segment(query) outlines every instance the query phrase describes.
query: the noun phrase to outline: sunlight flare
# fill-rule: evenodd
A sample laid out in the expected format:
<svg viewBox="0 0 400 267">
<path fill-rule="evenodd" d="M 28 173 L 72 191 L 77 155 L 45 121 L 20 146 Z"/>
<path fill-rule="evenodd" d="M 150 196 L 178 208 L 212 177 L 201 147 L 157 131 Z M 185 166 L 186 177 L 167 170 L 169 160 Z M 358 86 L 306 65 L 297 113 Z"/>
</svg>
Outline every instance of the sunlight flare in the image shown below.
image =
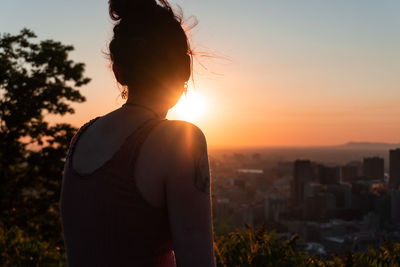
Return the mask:
<svg viewBox="0 0 400 267">
<path fill-rule="evenodd" d="M 193 123 L 202 118 L 205 114 L 207 110 L 206 102 L 204 98 L 200 93 L 190 90 L 189 90 L 187 94 L 182 96 L 178 102 L 170 111 L 169 115 L 171 115 L 172 119 L 176 119 L 188 121 Z"/>
</svg>

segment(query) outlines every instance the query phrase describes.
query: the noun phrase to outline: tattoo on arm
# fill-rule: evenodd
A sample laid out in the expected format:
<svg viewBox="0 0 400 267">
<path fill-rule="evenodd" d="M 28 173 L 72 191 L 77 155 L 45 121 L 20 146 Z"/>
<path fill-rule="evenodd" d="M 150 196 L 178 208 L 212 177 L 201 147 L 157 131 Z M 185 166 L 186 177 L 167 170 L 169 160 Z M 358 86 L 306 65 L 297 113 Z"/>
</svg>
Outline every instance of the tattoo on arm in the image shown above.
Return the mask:
<svg viewBox="0 0 400 267">
<path fill-rule="evenodd" d="M 194 154 L 195 175 L 194 180 L 194 184 L 197 190 L 204 193 L 209 194 L 210 192 L 210 174 L 208 160 L 207 151 L 207 147 L 205 143 L 197 145 L 193 152 Z"/>
</svg>

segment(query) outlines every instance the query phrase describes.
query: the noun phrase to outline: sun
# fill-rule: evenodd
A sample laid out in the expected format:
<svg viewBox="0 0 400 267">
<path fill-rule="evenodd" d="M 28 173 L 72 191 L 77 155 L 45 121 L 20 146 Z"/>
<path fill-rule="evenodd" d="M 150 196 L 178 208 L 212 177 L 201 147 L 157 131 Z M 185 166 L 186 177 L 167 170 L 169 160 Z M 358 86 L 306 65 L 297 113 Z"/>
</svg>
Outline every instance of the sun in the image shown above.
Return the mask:
<svg viewBox="0 0 400 267">
<path fill-rule="evenodd" d="M 182 96 L 176 105 L 172 108 L 168 114 L 169 119 L 176 119 L 183 120 L 194 123 L 199 120 L 205 115 L 207 108 L 206 103 L 204 97 L 200 93 L 190 90 L 187 94 Z"/>
</svg>

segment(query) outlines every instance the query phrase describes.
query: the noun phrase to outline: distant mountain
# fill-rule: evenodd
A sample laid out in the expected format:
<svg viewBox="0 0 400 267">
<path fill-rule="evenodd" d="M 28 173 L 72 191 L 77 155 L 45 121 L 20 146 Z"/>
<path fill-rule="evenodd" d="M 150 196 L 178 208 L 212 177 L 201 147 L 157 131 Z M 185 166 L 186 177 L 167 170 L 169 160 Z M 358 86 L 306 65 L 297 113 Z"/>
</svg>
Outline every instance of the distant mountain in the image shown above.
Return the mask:
<svg viewBox="0 0 400 267">
<path fill-rule="evenodd" d="M 350 142 L 340 145 L 325 146 L 291 147 L 258 147 L 236 148 L 221 150 L 210 150 L 210 152 L 213 156 L 232 155 L 235 153 L 242 153 L 247 159 L 251 159 L 254 153 L 259 153 L 264 160 L 272 164 L 279 162 L 291 162 L 300 159 L 305 159 L 324 164 L 328 166 L 340 166 L 355 161 L 362 162 L 364 158 L 377 156 L 384 158 L 385 170 L 389 171 L 389 150 L 392 149 L 400 148 L 400 144 L 396 144 L 377 142 Z"/>
<path fill-rule="evenodd" d="M 400 148 L 400 144 L 396 144 L 377 142 L 348 142 L 348 143 L 341 145 L 335 147 L 347 149 L 371 149 L 375 150 L 375 149 L 379 150 L 383 149 L 384 150 L 396 148 Z"/>
</svg>

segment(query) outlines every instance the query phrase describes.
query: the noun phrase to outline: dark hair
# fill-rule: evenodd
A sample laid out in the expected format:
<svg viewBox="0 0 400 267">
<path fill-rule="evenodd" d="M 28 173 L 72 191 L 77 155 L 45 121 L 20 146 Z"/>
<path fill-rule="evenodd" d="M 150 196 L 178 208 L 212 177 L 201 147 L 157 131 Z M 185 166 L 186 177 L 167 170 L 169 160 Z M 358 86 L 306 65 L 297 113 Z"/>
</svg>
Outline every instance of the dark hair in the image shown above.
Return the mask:
<svg viewBox="0 0 400 267">
<path fill-rule="evenodd" d="M 188 39 L 182 25 L 182 17 L 175 14 L 167 0 L 161 0 L 157 2 L 156 0 L 109 0 L 109 11 L 111 19 L 117 22 L 114 27 L 114 35 L 109 45 L 110 57 L 120 76 L 119 82 L 124 85 L 126 84 L 135 88 L 162 87 L 164 79 L 173 73 L 181 75 L 184 80 L 191 72 L 191 66 L 187 66 L 187 57 L 191 55 Z"/>
</svg>

